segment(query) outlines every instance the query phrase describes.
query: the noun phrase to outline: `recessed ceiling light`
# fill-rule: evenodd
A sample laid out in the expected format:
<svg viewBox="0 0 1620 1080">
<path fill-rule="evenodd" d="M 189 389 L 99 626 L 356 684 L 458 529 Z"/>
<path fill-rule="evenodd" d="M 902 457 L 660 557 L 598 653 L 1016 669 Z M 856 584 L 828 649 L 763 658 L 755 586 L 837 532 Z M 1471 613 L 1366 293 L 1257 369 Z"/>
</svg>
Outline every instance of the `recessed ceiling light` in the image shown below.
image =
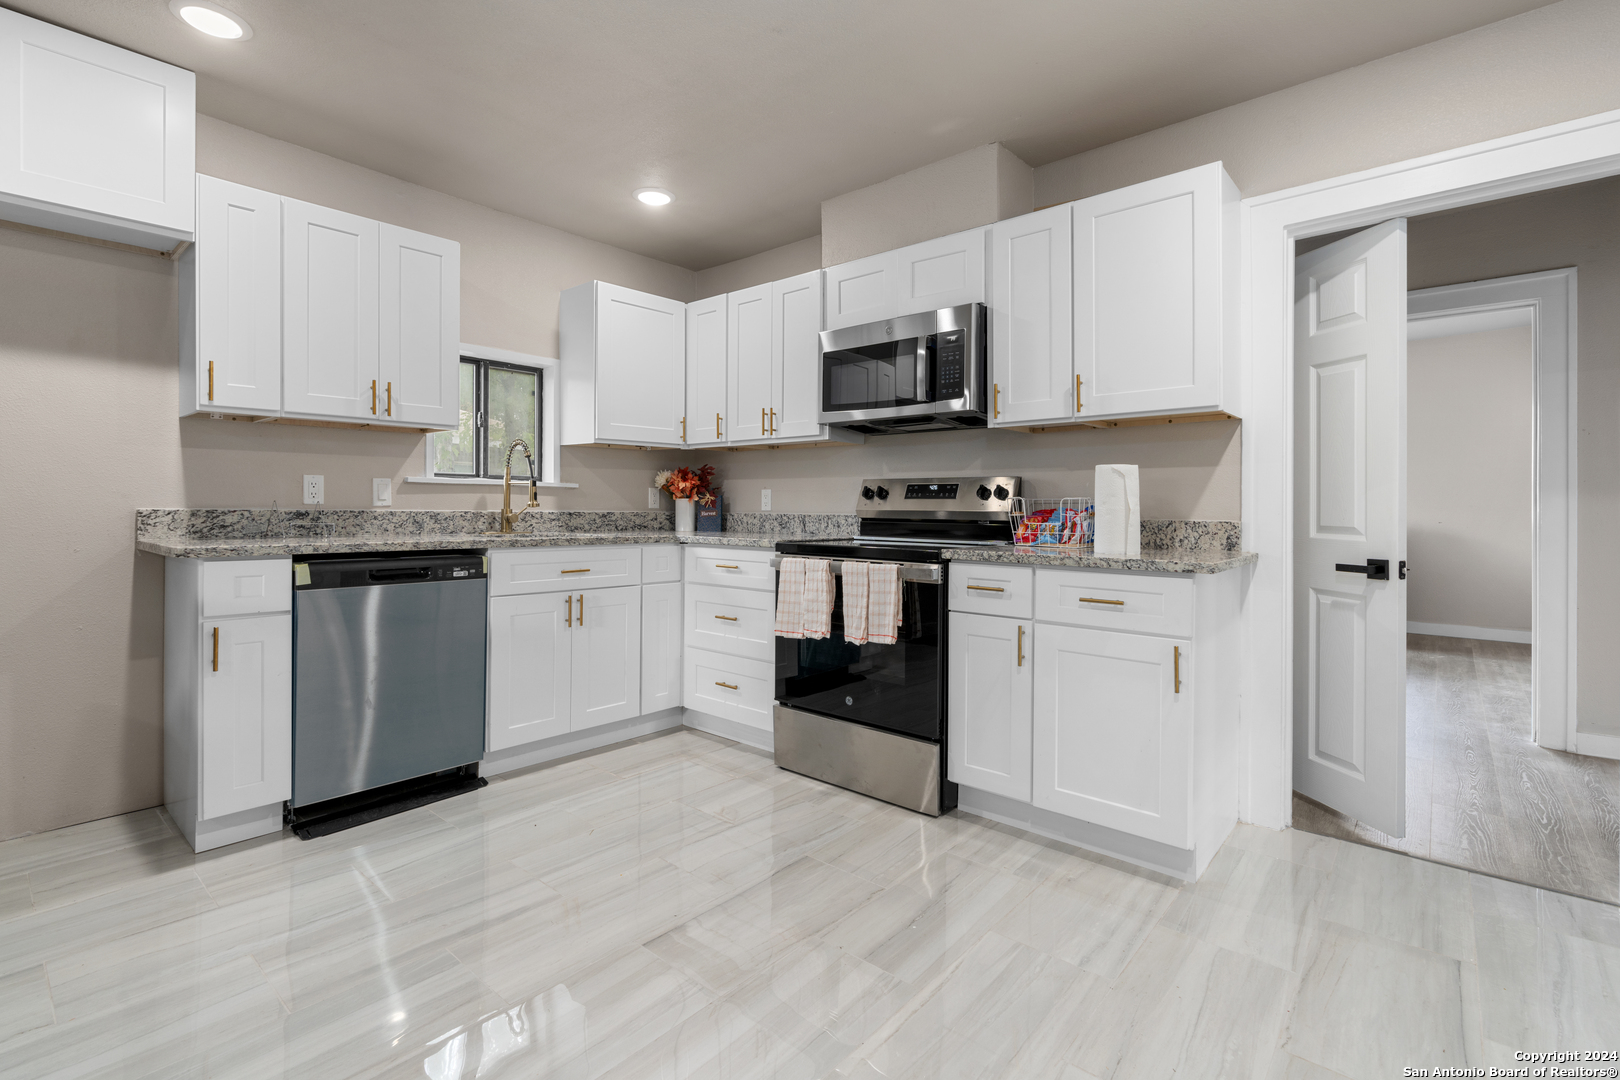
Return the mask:
<svg viewBox="0 0 1620 1080">
<path fill-rule="evenodd" d="M 649 206 L 661 206 L 668 205 L 672 200 L 672 196 L 666 191 L 655 188 L 643 188 L 635 192 L 636 199 Z"/>
<path fill-rule="evenodd" d="M 253 36 L 252 29 L 241 16 L 206 0 L 170 0 L 171 11 L 179 18 L 195 29 L 214 37 L 230 40 L 244 40 Z"/>
</svg>

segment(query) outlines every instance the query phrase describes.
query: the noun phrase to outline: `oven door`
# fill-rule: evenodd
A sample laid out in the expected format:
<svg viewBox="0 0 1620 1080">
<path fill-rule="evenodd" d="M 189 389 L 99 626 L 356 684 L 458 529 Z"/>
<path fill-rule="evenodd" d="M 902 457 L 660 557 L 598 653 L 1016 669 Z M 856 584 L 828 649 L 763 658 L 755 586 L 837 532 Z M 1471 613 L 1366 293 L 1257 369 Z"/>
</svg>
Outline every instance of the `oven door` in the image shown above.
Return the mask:
<svg viewBox="0 0 1620 1080">
<path fill-rule="evenodd" d="M 936 742 L 942 737 L 944 582 L 902 581 L 902 623 L 895 644 L 850 644 L 844 640 L 842 577 L 835 577 L 835 602 L 829 638 L 819 640 L 776 638 L 776 700 L 784 705 Z"/>
</svg>

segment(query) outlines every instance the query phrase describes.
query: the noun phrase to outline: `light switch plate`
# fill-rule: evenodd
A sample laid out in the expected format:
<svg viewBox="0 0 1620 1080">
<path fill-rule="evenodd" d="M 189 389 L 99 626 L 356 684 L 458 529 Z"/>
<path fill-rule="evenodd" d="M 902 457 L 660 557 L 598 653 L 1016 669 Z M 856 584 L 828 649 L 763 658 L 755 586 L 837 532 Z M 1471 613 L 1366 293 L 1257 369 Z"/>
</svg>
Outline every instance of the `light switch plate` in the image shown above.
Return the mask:
<svg viewBox="0 0 1620 1080">
<path fill-rule="evenodd" d="M 761 512 L 770 512 L 772 503 L 772 494 L 771 489 L 761 489 Z"/>
<path fill-rule="evenodd" d="M 324 503 L 324 475 L 317 475 L 305 474 L 303 478 L 303 503 L 307 505 L 318 505 Z"/>
<path fill-rule="evenodd" d="M 373 478 L 373 505 L 377 507 L 390 506 L 392 502 L 391 494 L 392 478 Z"/>
</svg>

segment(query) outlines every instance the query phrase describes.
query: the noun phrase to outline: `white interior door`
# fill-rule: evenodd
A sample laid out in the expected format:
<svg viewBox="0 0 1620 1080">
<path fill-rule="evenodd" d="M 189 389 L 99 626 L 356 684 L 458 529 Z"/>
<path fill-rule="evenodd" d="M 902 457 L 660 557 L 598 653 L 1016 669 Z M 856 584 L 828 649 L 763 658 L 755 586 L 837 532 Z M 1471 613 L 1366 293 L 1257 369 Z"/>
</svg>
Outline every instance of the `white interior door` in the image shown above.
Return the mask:
<svg viewBox="0 0 1620 1080">
<path fill-rule="evenodd" d="M 1296 259 L 1294 323 L 1295 420 L 1294 561 L 1294 789 L 1397 838 L 1405 832 L 1405 589 L 1401 574 L 1405 551 L 1406 221 L 1399 218 L 1348 237 Z M 1379 580 L 1371 560 L 1386 560 L 1387 579 Z"/>
</svg>

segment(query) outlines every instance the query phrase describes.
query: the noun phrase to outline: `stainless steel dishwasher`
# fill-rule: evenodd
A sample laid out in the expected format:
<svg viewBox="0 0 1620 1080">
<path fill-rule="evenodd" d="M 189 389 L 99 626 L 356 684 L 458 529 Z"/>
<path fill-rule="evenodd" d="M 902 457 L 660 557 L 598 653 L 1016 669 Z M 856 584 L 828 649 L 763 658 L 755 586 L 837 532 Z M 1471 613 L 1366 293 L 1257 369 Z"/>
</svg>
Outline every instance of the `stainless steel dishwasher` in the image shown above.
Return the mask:
<svg viewBox="0 0 1620 1080">
<path fill-rule="evenodd" d="M 402 783 L 445 774 L 467 778 L 485 750 L 486 569 L 480 552 L 452 552 L 336 555 L 295 561 L 294 620 L 293 792 L 289 817 L 298 829 L 301 810 L 324 803 L 303 820 L 339 817 L 348 821 L 316 835 L 407 808 L 376 809 L 396 794 L 417 805 L 445 796 L 420 797 L 424 786 Z M 378 792 L 370 802 L 343 797 Z"/>
</svg>

